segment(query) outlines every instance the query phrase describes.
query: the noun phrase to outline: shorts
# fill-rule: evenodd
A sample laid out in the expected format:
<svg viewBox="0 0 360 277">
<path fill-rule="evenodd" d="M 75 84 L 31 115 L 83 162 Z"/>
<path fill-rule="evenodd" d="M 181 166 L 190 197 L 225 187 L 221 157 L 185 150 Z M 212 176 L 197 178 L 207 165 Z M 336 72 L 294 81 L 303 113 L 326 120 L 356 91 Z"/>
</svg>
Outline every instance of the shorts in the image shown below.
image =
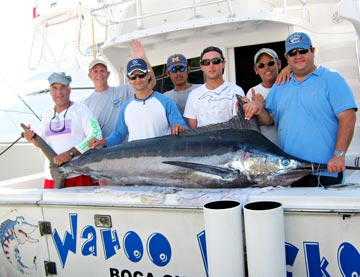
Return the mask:
<svg viewBox="0 0 360 277">
<path fill-rule="evenodd" d="M 94 186 L 98 185 L 98 183 L 94 183 L 91 177 L 83 175 L 80 175 L 75 177 L 66 179 L 64 187 L 69 187 L 88 186 Z M 54 187 L 54 180 L 46 179 L 44 181 L 44 189 L 53 189 Z"/>
</svg>

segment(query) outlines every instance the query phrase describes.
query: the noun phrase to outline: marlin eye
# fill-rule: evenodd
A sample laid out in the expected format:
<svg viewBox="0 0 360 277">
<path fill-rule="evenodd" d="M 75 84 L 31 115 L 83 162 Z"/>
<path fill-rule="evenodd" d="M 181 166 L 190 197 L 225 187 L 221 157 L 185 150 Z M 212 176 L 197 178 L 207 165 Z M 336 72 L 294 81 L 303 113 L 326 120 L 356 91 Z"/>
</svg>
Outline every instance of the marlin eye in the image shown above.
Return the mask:
<svg viewBox="0 0 360 277">
<path fill-rule="evenodd" d="M 289 166 L 290 164 L 290 160 L 288 159 L 283 159 L 281 162 L 283 166 Z"/>
</svg>

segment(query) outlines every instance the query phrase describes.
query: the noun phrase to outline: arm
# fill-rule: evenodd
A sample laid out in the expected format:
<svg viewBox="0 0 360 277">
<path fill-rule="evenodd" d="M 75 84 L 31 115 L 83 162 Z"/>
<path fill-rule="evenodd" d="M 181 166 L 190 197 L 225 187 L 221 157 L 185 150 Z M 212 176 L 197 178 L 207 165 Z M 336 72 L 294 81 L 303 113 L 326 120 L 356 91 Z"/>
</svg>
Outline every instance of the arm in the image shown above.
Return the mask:
<svg viewBox="0 0 360 277">
<path fill-rule="evenodd" d="M 262 94 L 258 93 L 255 92 L 254 88 L 251 88 L 251 96 L 250 100 L 257 100 L 261 102 L 265 103 L 265 99 Z"/>
<path fill-rule="evenodd" d="M 336 145 L 334 150 L 340 150 L 346 152 L 351 142 L 353 136 L 356 119 L 355 109 L 349 109 L 339 113 L 337 117 L 339 121 L 338 133 L 337 136 Z M 345 156 L 339 157 L 334 156 L 329 160 L 327 168 L 329 172 L 341 172 L 345 170 Z"/>
<path fill-rule="evenodd" d="M 128 56 L 131 58 L 137 58 L 144 59 L 147 63 L 148 68 L 150 77 L 151 77 L 149 85 L 149 86 L 152 90 L 155 86 L 156 84 L 156 78 L 153 70 L 152 69 L 151 65 L 148 60 L 145 53 L 145 50 L 141 42 L 137 40 L 132 40 L 131 43 L 131 47 L 133 52 Z"/>
<path fill-rule="evenodd" d="M 186 118 L 188 126 L 191 128 L 196 128 L 197 126 L 197 119 Z"/>
<path fill-rule="evenodd" d="M 264 102 L 256 100 L 244 104 L 245 118 L 245 119 L 250 120 L 254 115 L 257 116 L 260 125 L 272 125 L 274 122 L 273 115 L 271 114 L 265 109 Z"/>
<path fill-rule="evenodd" d="M 114 129 L 110 135 L 104 139 L 101 140 L 101 142 L 100 146 L 113 146 L 119 144 L 121 144 L 126 137 L 129 133 L 128 128 L 125 122 L 125 111 L 127 107 L 131 101 L 125 101 L 127 102 L 123 103 L 120 109 L 119 115 L 116 123 Z"/>
<path fill-rule="evenodd" d="M 168 122 L 170 123 L 171 128 L 171 132 L 173 135 L 177 135 L 182 132 L 183 132 L 189 128 L 187 124 L 178 109 L 174 101 L 171 99 L 167 97 L 168 98 L 165 98 L 167 102 L 166 105 L 166 110 Z"/>
<path fill-rule="evenodd" d="M 283 84 L 290 81 L 290 75 L 292 71 L 289 66 L 288 64 L 287 66 L 282 69 L 279 73 L 276 79 L 275 83 L 279 85 L 279 84 Z"/>
<path fill-rule="evenodd" d="M 97 138 L 97 139 L 102 137 L 101 129 L 97 121 L 88 108 L 84 105 L 78 106 L 77 105 L 78 113 L 82 115 L 78 118 L 81 120 L 81 129 L 85 136 L 82 141 L 78 145 L 71 147 L 71 148 L 55 157 L 54 158 L 54 163 L 60 165 L 64 163 L 68 162 L 73 158 L 80 155 L 89 149 L 89 143 L 93 138 Z"/>
<path fill-rule="evenodd" d="M 22 136 L 23 136 L 24 139 L 31 143 L 33 143 L 37 148 L 38 146 L 35 139 L 35 134 L 34 130 L 31 130 L 31 126 L 29 125 L 27 126 L 23 125 L 26 127 L 23 127 L 24 131 Z"/>
</svg>

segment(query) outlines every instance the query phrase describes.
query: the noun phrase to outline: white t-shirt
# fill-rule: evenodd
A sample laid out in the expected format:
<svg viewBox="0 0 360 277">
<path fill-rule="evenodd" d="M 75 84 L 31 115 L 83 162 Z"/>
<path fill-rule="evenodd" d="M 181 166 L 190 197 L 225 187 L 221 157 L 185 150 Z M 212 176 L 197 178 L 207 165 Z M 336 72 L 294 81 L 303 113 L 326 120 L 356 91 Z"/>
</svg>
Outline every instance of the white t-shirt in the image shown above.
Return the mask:
<svg viewBox="0 0 360 277">
<path fill-rule="evenodd" d="M 236 115 L 236 107 L 237 99 L 236 95 L 245 96 L 244 92 L 242 88 L 230 82 L 225 82 L 220 86 L 213 90 L 207 89 L 206 84 L 202 85 L 190 93 L 187 100 L 183 117 L 197 120 L 197 127 L 218 123 L 225 122 L 229 120 Z"/>
<path fill-rule="evenodd" d="M 260 126 L 260 129 L 261 133 L 274 143 L 277 144 L 278 139 L 277 132 L 275 125 L 271 125 L 273 126 Z M 265 99 L 265 100 L 271 89 L 272 88 L 265 88 L 261 83 L 256 86 L 252 88 L 254 89 L 256 94 L 261 94 Z M 247 99 L 248 97 L 251 101 L 252 99 L 252 95 L 251 88 L 247 93 Z"/>
<path fill-rule="evenodd" d="M 93 138 L 102 139 L 102 133 L 99 125 L 96 119 L 88 107 L 83 104 L 73 103 L 69 108 L 59 113 L 54 113 L 54 108 L 48 109 L 44 114 L 40 125 L 39 134 L 54 151 L 59 154 L 69 150 L 74 146 L 80 153 L 84 153 L 88 149 L 88 141 Z M 52 180 L 49 168 L 49 162 L 46 158 L 45 167 L 44 165 L 45 178 Z M 70 178 L 78 175 L 68 176 Z"/>
</svg>

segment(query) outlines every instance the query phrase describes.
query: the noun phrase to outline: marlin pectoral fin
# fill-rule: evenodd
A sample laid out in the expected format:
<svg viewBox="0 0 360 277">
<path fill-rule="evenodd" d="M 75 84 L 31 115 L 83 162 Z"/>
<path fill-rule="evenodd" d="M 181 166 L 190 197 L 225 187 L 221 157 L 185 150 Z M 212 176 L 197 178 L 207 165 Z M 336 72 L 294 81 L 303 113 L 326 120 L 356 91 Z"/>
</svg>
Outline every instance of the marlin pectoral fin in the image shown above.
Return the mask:
<svg viewBox="0 0 360 277">
<path fill-rule="evenodd" d="M 225 179 L 231 179 L 236 177 L 239 173 L 239 172 L 240 171 L 227 168 L 216 166 L 205 164 L 194 163 L 190 162 L 172 161 L 164 161 L 163 163 L 176 166 L 183 167 L 202 172 L 210 174 L 219 176 Z"/>
</svg>

